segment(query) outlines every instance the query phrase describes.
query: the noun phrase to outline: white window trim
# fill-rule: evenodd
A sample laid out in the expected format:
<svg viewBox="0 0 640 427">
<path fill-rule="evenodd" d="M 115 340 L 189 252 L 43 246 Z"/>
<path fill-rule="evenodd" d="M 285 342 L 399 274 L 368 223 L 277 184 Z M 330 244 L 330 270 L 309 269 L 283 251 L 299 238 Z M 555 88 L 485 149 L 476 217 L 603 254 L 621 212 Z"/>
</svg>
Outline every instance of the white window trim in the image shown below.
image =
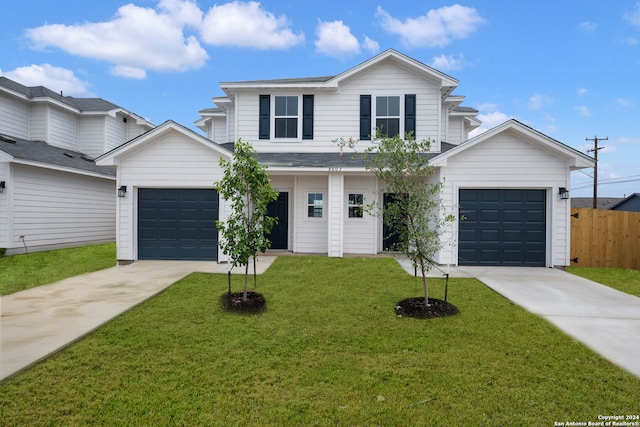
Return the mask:
<svg viewBox="0 0 640 427">
<path fill-rule="evenodd" d="M 304 217 L 306 221 L 321 221 L 325 220 L 326 215 L 325 215 L 327 207 L 326 204 L 326 191 L 319 190 L 315 191 L 311 190 L 305 193 L 305 204 Z M 308 214 L 308 210 L 311 205 L 309 203 L 309 194 L 322 194 L 322 217 L 310 217 Z"/>
<path fill-rule="evenodd" d="M 376 135 L 377 129 L 377 118 L 383 118 L 387 119 L 390 118 L 399 118 L 399 134 L 404 140 L 405 130 L 404 131 L 405 126 L 404 119 L 405 115 L 404 102 L 404 98 L 406 94 L 374 94 L 372 101 L 372 109 L 374 110 L 372 116 L 372 131 L 371 135 Z M 399 97 L 399 116 L 379 116 L 377 110 L 377 99 L 380 97 Z"/>
<path fill-rule="evenodd" d="M 299 143 L 303 142 L 302 135 L 302 124 L 303 120 L 302 115 L 302 107 L 303 99 L 302 95 L 293 93 L 280 93 L 278 94 L 273 94 L 270 98 L 271 105 L 270 130 L 270 141 L 280 143 Z M 293 118 L 293 116 L 276 116 L 275 112 L 276 108 L 276 97 L 298 97 L 297 125 L 297 138 L 276 138 L 275 134 L 276 130 L 276 117 Z"/>
<path fill-rule="evenodd" d="M 367 198 L 367 194 L 365 191 L 355 190 L 346 190 L 345 193 L 345 201 L 346 199 L 345 206 L 346 206 L 345 219 L 348 221 L 358 222 L 362 222 L 366 220 L 367 214 L 365 208 Z M 362 211 L 362 217 L 349 217 L 349 207 L 357 205 L 349 205 L 349 194 L 361 194 L 363 198 Z"/>
</svg>

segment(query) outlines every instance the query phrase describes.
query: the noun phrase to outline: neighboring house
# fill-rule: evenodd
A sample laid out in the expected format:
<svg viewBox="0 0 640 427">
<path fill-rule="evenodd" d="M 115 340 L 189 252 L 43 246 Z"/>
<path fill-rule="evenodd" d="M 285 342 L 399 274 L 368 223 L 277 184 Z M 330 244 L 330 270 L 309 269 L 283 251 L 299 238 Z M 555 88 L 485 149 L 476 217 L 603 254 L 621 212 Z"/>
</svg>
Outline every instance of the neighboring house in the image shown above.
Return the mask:
<svg viewBox="0 0 640 427">
<path fill-rule="evenodd" d="M 571 208 L 593 208 L 593 197 L 571 197 Z M 597 209 L 609 209 L 613 206 L 619 202 L 624 200 L 624 198 L 618 198 L 598 197 L 597 202 Z"/>
<path fill-rule="evenodd" d="M 640 212 L 640 193 L 635 193 L 622 200 L 612 205 L 609 209 L 612 210 L 625 211 L 636 212 Z"/>
<path fill-rule="evenodd" d="M 116 198 L 115 175 L 113 170 L 95 165 L 94 158 L 151 129 L 153 124 L 101 98 L 76 98 L 59 94 L 43 87 L 27 87 L 4 77 L 0 77 L 0 248 L 6 249 L 8 254 L 111 241 L 115 240 L 115 202 Z"/>
<path fill-rule="evenodd" d="M 437 179 L 444 180 L 443 199 L 448 212 L 460 217 L 443 236 L 446 245 L 435 260 L 439 264 L 558 266 L 569 265 L 570 202 L 560 196 L 561 189 L 570 188 L 570 171 L 595 166 L 591 158 L 513 119 L 469 140 L 469 132 L 480 125 L 474 109 L 460 106 L 464 97 L 452 94 L 459 81 L 422 63 L 390 49 L 336 76 L 220 83 L 225 96 L 212 99 L 217 107 L 201 111 L 196 125 L 206 133 L 205 137 L 169 121 L 96 159 L 98 165 L 117 167 L 117 185 L 128 188 L 125 196 L 117 199 L 118 259 L 122 264 L 140 259 L 197 259 L 226 260 L 216 245 L 218 238 L 214 219 L 227 217 L 229 207 L 212 186 L 222 175 L 218 159 L 232 156 L 233 143 L 240 138 L 253 144 L 281 196 L 270 208 L 280 221 L 271 234 L 273 248 L 302 253 L 323 253 L 336 258 L 348 254 L 376 254 L 388 248 L 393 231 L 383 226 L 382 220 L 359 208 L 363 203 L 382 202 L 394 195 L 385 194 L 384 184 L 348 153 L 341 156 L 334 140 L 341 137 L 358 139 L 360 151 L 370 146 L 377 126 L 393 135 L 413 132 L 417 139 L 432 139 L 431 163 L 438 168 Z"/>
</svg>

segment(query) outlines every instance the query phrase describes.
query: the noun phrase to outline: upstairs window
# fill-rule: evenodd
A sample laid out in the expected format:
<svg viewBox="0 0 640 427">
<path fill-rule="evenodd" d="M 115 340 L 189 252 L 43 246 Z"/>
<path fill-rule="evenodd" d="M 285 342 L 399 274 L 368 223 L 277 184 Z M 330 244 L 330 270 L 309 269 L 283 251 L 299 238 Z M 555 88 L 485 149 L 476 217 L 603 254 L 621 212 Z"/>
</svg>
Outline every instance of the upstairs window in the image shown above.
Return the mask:
<svg viewBox="0 0 640 427">
<path fill-rule="evenodd" d="M 376 127 L 380 132 L 382 137 L 393 137 L 400 134 L 400 96 L 378 96 L 376 99 Z"/>
<path fill-rule="evenodd" d="M 298 96 L 275 96 L 275 138 L 298 138 Z"/>
</svg>

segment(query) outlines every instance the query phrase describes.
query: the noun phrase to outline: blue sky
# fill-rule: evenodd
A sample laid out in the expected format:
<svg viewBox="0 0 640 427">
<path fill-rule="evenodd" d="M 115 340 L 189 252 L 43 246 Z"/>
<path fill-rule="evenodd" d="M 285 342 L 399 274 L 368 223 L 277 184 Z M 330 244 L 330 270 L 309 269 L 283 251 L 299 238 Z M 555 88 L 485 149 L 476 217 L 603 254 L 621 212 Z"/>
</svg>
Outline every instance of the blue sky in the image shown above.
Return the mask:
<svg viewBox="0 0 640 427">
<path fill-rule="evenodd" d="M 599 196 L 619 197 L 640 191 L 640 82 L 640 1 L 537 0 L 528 2 L 507 0 L 478 0 L 466 2 L 414 1 L 296 1 L 230 2 L 206 0 L 161 0 L 105 1 L 67 0 L 61 2 L 26 0 L 4 4 L 3 30 L 0 34 L 0 74 L 29 86 L 42 85 L 67 95 L 102 97 L 157 124 L 170 119 L 192 128 L 200 109 L 212 107 L 211 97 L 222 95 L 218 82 L 258 79 L 336 75 L 391 47 L 448 74 L 461 82 L 454 94 L 467 96 L 464 105 L 477 108 L 485 130 L 513 117 L 583 153 L 594 145 L 585 138 L 608 137 L 599 153 Z M 592 195 L 592 170 L 572 174 L 571 194 L 575 197 Z"/>
</svg>

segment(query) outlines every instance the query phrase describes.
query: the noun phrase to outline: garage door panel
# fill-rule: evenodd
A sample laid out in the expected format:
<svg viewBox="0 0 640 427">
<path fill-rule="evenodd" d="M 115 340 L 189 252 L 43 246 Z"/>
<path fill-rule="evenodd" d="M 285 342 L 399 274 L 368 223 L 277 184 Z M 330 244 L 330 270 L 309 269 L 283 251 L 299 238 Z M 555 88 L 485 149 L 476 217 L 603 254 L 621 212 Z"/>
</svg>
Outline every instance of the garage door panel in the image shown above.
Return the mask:
<svg viewBox="0 0 640 427">
<path fill-rule="evenodd" d="M 218 232 L 214 222 L 218 219 L 218 193 L 212 189 L 138 189 L 138 259 L 217 260 L 217 244 Z"/>
<path fill-rule="evenodd" d="M 466 218 L 460 220 L 459 233 L 459 265 L 511 265 L 544 266 L 546 259 L 546 190 L 508 189 L 461 189 L 459 194 L 460 212 Z"/>
</svg>

